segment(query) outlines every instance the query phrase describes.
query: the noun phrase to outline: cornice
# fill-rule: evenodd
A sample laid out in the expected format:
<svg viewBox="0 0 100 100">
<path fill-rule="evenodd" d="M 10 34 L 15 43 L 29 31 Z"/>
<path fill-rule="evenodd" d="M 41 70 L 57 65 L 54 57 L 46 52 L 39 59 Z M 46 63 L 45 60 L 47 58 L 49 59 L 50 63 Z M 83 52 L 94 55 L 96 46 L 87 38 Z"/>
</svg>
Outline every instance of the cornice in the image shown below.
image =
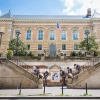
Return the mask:
<svg viewBox="0 0 100 100">
<path fill-rule="evenodd" d="M 9 22 L 13 21 L 13 18 L 0 18 L 0 22 Z"/>
<path fill-rule="evenodd" d="M 74 24 L 79 23 L 90 23 L 92 22 L 88 19 L 89 20 L 84 19 L 86 20 L 81 19 L 83 20 L 80 19 L 79 20 L 77 19 L 76 19 L 72 20 L 74 19 L 66 20 L 61 19 L 63 20 L 58 20 L 54 19 L 56 20 L 14 20 L 13 23 L 58 23 L 56 22 L 61 23 L 76 23 Z"/>
<path fill-rule="evenodd" d="M 56 22 L 61 23 L 71 23 L 75 24 L 73 23 L 77 24 L 78 23 L 79 24 L 84 23 L 82 24 L 87 23 L 96 22 L 100 22 L 100 18 L 96 18 L 86 19 L 88 18 L 84 19 L 86 18 L 82 19 L 53 19 L 52 20 L 50 19 L 51 20 L 47 19 L 42 20 L 44 19 L 40 19 L 36 20 L 38 19 L 34 20 L 36 19 L 32 20 L 18 20 L 11 18 L 0 18 L 0 22 L 7 22 L 20 23 L 58 23 Z"/>
</svg>

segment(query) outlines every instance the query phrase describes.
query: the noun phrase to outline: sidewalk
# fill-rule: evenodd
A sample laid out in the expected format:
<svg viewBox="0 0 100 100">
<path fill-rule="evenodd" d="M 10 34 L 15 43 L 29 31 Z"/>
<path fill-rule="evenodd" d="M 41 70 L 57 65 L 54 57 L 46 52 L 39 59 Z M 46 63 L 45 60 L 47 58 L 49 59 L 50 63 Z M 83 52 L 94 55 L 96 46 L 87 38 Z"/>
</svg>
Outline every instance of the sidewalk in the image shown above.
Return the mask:
<svg viewBox="0 0 100 100">
<path fill-rule="evenodd" d="M 44 87 L 43 89 L 21 89 L 21 96 L 41 96 L 42 95 L 43 96 L 44 91 Z M 86 90 L 84 89 L 68 89 L 65 87 L 64 86 L 63 93 L 64 95 L 69 96 L 83 96 L 84 94 L 85 92 L 86 94 Z M 48 94 L 48 96 L 61 96 L 62 92 L 62 88 L 60 87 L 46 87 L 45 90 L 45 94 Z M 19 89 L 0 89 L 0 97 L 4 96 L 8 97 L 6 96 L 18 96 L 19 94 Z M 90 96 L 100 97 L 100 89 L 88 89 L 87 92 Z"/>
</svg>

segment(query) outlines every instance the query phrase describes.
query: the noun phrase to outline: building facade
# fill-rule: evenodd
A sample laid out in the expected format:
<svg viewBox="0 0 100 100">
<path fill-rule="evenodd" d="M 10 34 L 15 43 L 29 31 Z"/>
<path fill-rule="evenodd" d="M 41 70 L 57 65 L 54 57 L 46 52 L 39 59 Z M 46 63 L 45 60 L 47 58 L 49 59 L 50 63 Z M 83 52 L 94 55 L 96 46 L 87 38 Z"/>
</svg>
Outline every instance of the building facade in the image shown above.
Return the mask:
<svg viewBox="0 0 100 100">
<path fill-rule="evenodd" d="M 16 31 L 20 31 L 20 39 L 28 46 L 28 50 L 27 52 L 31 51 L 36 55 L 43 53 L 46 53 L 46 55 L 51 55 L 53 56 L 58 55 L 59 52 L 64 54 L 69 55 L 71 51 L 75 51 L 74 50 L 77 52 L 79 51 L 78 46 L 78 44 L 87 36 L 84 34 L 85 30 L 88 30 L 90 34 L 88 35 L 95 35 L 97 39 L 96 40 L 100 45 L 100 15 L 96 12 L 95 11 L 93 15 L 91 15 L 91 8 L 87 9 L 87 13 L 86 15 L 78 16 L 58 15 L 12 15 L 10 11 L 8 13 L 1 16 L 0 17 L 0 32 L 4 32 L 5 33 L 1 36 L 0 34 L 1 45 L 0 49 L 0 53 L 1 55 L 5 53 L 6 54 L 9 45 L 9 41 L 12 39 L 16 38 Z M 57 28 L 57 23 L 59 23 L 60 27 L 60 29 Z"/>
</svg>

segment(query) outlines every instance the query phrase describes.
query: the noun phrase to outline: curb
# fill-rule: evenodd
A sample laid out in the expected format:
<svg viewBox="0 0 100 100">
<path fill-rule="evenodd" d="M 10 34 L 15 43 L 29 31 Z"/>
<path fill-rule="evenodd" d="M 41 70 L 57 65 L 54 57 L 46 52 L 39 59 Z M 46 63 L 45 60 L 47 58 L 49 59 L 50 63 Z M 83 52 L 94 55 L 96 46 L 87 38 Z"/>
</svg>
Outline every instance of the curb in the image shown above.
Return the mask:
<svg viewBox="0 0 100 100">
<path fill-rule="evenodd" d="M 86 96 L 78 97 L 74 97 L 66 96 L 68 97 L 64 96 L 66 97 L 62 96 L 64 97 L 52 96 L 53 97 L 48 96 L 42 97 L 44 96 L 37 96 L 39 97 L 36 96 L 32 97 L 34 96 L 30 97 L 25 97 L 19 96 L 21 97 L 0 97 L 0 99 L 100 99 L 100 97 L 94 97 Z"/>
</svg>

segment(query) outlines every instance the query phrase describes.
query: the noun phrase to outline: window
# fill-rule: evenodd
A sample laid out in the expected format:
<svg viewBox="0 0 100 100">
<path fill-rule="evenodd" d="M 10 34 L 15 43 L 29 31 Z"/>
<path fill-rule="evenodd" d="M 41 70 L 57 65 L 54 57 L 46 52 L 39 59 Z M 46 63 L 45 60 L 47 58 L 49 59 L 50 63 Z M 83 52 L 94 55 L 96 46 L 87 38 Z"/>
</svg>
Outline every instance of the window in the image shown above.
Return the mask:
<svg viewBox="0 0 100 100">
<path fill-rule="evenodd" d="M 66 44 L 62 44 L 62 50 L 66 50 Z"/>
<path fill-rule="evenodd" d="M 50 30 L 50 40 L 54 40 L 54 30 Z"/>
<path fill-rule="evenodd" d="M 17 37 L 16 32 L 20 32 L 21 31 L 17 29 L 16 31 L 15 29 L 15 37 L 14 35 L 15 39 Z"/>
<path fill-rule="evenodd" d="M 42 50 L 42 44 L 38 44 L 38 50 Z"/>
<path fill-rule="evenodd" d="M 62 40 L 66 40 L 66 31 L 64 29 L 62 32 L 62 37 L 61 35 Z"/>
<path fill-rule="evenodd" d="M 76 44 L 74 44 L 74 50 L 78 50 L 78 45 Z"/>
<path fill-rule="evenodd" d="M 31 40 L 31 30 L 27 30 L 26 39 L 27 40 Z"/>
<path fill-rule="evenodd" d="M 29 51 L 30 49 L 30 44 L 27 45 L 28 49 Z"/>
<path fill-rule="evenodd" d="M 78 34 L 77 30 L 73 30 L 73 40 L 78 40 Z"/>
<path fill-rule="evenodd" d="M 39 30 L 38 33 L 38 40 L 43 40 L 43 30 Z"/>
</svg>

